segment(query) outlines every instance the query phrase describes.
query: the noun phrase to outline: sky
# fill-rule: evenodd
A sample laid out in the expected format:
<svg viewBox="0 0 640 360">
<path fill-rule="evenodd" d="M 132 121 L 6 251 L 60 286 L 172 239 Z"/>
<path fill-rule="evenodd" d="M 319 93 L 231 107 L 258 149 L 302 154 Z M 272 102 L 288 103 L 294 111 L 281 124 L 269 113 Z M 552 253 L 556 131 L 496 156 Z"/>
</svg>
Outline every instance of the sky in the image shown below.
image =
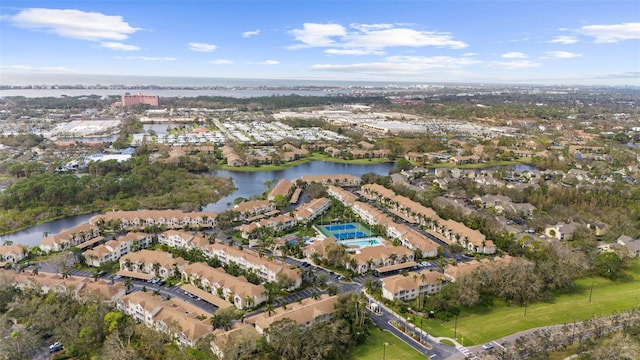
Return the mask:
<svg viewBox="0 0 640 360">
<path fill-rule="evenodd" d="M 234 0 L 119 0 L 47 1 L 3 0 L 0 4 L 0 85 L 4 73 L 44 73 L 235 78 L 421 82 L 426 83 L 499 83 L 640 85 L 640 1 L 540 0 L 465 1 L 459 0 L 328 0 L 322 1 Z"/>
</svg>

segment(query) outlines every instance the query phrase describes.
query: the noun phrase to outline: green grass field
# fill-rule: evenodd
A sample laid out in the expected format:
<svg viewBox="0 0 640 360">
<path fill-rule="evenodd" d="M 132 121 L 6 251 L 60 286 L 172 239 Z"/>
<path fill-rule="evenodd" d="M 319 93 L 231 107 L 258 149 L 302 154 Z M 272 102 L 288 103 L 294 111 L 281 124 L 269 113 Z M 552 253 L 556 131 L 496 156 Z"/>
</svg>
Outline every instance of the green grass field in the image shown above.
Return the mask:
<svg viewBox="0 0 640 360">
<path fill-rule="evenodd" d="M 383 331 L 378 328 L 373 328 L 370 335 L 367 339 L 365 343 L 353 349 L 349 354 L 347 359 L 356 360 L 379 360 L 384 358 L 390 360 L 404 360 L 425 359 L 426 357 L 415 350 L 392 334 L 388 332 Z M 384 346 L 385 341 L 389 345 Z"/>
<path fill-rule="evenodd" d="M 640 305 L 640 262 L 636 261 L 628 273 L 634 279 L 624 282 L 616 282 L 601 278 L 583 278 L 576 281 L 576 288 L 569 293 L 558 295 L 551 301 L 531 304 L 527 307 L 526 318 L 524 314 L 524 307 L 518 306 L 510 306 L 498 302 L 492 309 L 483 311 L 479 309 L 466 310 L 462 312 L 457 321 L 457 334 L 459 339 L 464 337 L 464 345 L 479 344 L 527 329 L 556 324 L 570 323 L 587 319 L 595 315 L 600 316 L 609 315 L 616 310 L 626 310 Z M 442 336 L 453 337 L 454 331 L 454 320 L 446 322 L 437 319 L 423 321 L 423 328 L 434 336 Z M 589 302 L 590 290 L 593 282 L 592 302 Z"/>
</svg>

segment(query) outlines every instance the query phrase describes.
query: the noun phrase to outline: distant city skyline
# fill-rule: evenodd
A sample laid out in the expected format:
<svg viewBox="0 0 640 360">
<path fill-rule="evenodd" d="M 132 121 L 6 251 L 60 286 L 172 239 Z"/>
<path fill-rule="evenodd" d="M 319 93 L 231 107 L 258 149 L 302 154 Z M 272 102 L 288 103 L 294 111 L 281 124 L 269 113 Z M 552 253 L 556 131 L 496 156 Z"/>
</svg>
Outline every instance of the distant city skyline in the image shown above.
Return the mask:
<svg viewBox="0 0 640 360">
<path fill-rule="evenodd" d="M 156 1 L 140 0 L 99 2 L 95 1 L 33 1 L 4 0 L 0 6 L 0 83 L 25 73 L 30 79 L 36 74 L 147 76 L 313 80 L 444 83 L 620 85 L 640 85 L 640 3 L 634 0 L 612 1 L 484 1 L 442 0 L 422 1 L 335 0 L 319 1 L 225 1 Z"/>
</svg>

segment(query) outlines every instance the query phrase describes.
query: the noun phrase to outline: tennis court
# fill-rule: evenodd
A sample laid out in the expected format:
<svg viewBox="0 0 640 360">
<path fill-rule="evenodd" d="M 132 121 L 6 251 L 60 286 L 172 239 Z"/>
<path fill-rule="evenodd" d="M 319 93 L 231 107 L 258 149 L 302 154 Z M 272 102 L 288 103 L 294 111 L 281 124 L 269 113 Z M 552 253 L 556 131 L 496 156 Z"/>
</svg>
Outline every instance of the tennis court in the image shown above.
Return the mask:
<svg viewBox="0 0 640 360">
<path fill-rule="evenodd" d="M 356 239 L 368 237 L 372 236 L 372 232 L 363 225 L 359 223 L 345 223 L 341 224 L 321 225 L 320 224 L 319 229 L 324 235 L 328 237 L 334 237 L 339 240 L 352 239 Z"/>
<path fill-rule="evenodd" d="M 347 224 L 327 225 L 326 224 L 325 229 L 332 232 L 335 231 L 350 230 L 358 228 L 353 224 L 349 223 Z"/>
</svg>

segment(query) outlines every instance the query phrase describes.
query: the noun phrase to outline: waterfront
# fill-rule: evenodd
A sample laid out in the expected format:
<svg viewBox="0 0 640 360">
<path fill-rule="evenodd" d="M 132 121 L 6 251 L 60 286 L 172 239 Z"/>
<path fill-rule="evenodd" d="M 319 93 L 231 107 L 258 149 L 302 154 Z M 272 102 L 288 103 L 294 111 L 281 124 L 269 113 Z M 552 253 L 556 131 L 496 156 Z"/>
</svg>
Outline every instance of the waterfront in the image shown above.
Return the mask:
<svg viewBox="0 0 640 360">
<path fill-rule="evenodd" d="M 236 189 L 232 194 L 221 199 L 215 203 L 204 206 L 203 211 L 223 212 L 239 197 L 248 198 L 254 195 L 259 195 L 266 190 L 265 182 L 272 180 L 277 181 L 283 178 L 292 180 L 306 175 L 341 174 L 348 174 L 359 176 L 371 172 L 386 176 L 394 163 L 387 163 L 367 165 L 356 165 L 328 162 L 314 161 L 286 169 L 275 171 L 251 172 L 229 171 L 220 170 L 212 172 L 216 175 L 233 179 Z M 0 236 L 0 242 L 10 241 L 16 244 L 22 244 L 30 246 L 35 246 L 39 244 L 45 234 L 54 235 L 62 231 L 87 222 L 93 214 L 86 214 L 65 218 L 34 226 L 21 231 Z"/>
</svg>

